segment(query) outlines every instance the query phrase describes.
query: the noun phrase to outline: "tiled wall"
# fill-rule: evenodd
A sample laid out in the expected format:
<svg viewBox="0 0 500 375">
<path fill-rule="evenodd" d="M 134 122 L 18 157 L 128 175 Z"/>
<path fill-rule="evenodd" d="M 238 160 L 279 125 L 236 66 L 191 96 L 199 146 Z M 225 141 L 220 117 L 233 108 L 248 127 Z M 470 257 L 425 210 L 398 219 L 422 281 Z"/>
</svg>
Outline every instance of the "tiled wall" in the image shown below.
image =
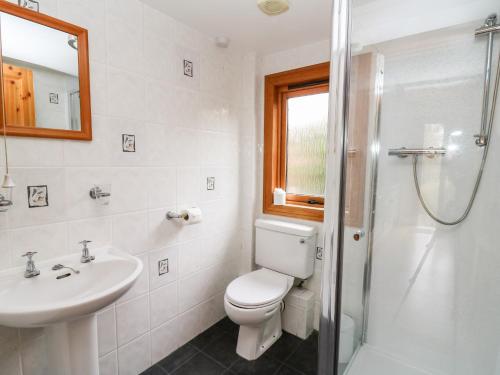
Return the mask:
<svg viewBox="0 0 500 375">
<path fill-rule="evenodd" d="M 251 236 L 242 257 L 240 230 L 252 220 L 240 220 L 240 212 L 248 206 L 239 204 L 241 194 L 248 203 L 252 193 L 239 187 L 256 170 L 252 156 L 254 144 L 254 102 L 255 56 L 216 48 L 212 40 L 135 0 L 40 0 L 41 11 L 87 28 L 89 32 L 93 129 L 93 142 L 12 138 L 8 140 L 11 174 L 17 184 L 14 194 L 14 206 L 9 213 L 0 215 L 0 269 L 24 265 L 20 255 L 27 250 L 36 250 L 38 261 L 79 250 L 78 240 L 93 240 L 92 247 L 112 245 L 138 256 L 145 264 L 144 272 L 132 290 L 116 303 L 98 314 L 100 367 L 103 374 L 136 374 L 165 356 L 224 315 L 223 294 L 226 284 L 239 273 L 240 265 L 250 268 Z M 44 332 L 40 329 L 15 329 L 0 327 L 0 374 L 5 375 L 49 375 Z M 182 228 L 164 219 L 168 209 L 180 209 L 189 205 L 200 205 L 204 216 L 203 223 Z M 27 185 L 48 185 L 49 207 L 27 208 Z M 89 189 L 95 184 L 111 184 L 112 196 L 109 206 L 101 206 L 89 198 Z M 121 152 L 123 133 L 136 135 L 136 153 Z M 157 260 L 169 257 L 171 267 L 168 276 L 158 277 Z M 194 78 L 183 75 L 183 59 L 194 63 Z M 215 190 L 206 190 L 206 177 L 215 177 Z M 247 153 L 238 151 L 245 145 Z"/>
</svg>

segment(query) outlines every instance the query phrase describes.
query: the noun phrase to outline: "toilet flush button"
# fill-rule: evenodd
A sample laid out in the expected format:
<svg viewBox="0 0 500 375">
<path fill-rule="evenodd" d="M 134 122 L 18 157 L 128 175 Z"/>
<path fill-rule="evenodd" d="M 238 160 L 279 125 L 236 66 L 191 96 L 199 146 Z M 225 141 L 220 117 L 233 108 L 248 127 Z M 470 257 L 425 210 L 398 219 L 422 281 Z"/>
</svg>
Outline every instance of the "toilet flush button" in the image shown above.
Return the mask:
<svg viewBox="0 0 500 375">
<path fill-rule="evenodd" d="M 302 244 L 306 243 L 306 241 L 303 237 L 302 239 L 301 237 L 300 242 Z"/>
</svg>

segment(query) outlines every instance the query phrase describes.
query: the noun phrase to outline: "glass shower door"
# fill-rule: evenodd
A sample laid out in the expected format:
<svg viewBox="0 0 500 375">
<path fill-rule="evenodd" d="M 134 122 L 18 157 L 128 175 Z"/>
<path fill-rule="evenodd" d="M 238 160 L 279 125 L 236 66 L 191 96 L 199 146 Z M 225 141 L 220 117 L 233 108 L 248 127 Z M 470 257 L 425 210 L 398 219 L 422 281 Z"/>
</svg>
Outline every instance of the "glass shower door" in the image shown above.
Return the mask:
<svg viewBox="0 0 500 375">
<path fill-rule="evenodd" d="M 350 84 L 342 88 L 348 95 L 344 123 L 336 123 L 337 136 L 346 131 L 339 174 L 343 212 L 339 236 L 342 241 L 334 248 L 337 313 L 335 374 L 358 375 L 500 375 L 500 250 L 496 236 L 500 223 L 498 189 L 500 173 L 497 163 L 500 158 L 500 102 L 494 100 L 496 72 L 500 57 L 500 33 L 489 35 L 484 29 L 497 30 L 498 21 L 492 21 L 492 14 L 500 12 L 500 5 L 495 1 L 375 1 L 353 1 L 351 9 L 352 26 L 350 32 L 351 58 L 345 72 Z M 463 217 L 476 186 L 479 172 L 483 165 L 484 171 L 469 213 Z M 488 144 L 481 144 L 481 136 L 486 136 Z"/>
</svg>

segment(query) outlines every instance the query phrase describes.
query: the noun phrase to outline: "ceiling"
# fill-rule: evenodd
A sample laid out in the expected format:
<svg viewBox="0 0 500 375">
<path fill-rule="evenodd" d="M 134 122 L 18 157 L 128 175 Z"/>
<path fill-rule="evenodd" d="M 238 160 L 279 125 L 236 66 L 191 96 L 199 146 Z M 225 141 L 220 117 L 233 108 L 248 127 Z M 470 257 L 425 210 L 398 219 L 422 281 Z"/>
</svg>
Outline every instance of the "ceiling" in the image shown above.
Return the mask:
<svg viewBox="0 0 500 375">
<path fill-rule="evenodd" d="M 254 0 L 143 0 L 143 2 L 185 24 L 211 37 L 224 36 L 230 38 L 232 45 L 247 51 L 254 51 L 261 55 L 301 46 L 307 44 L 329 39 L 331 31 L 330 27 L 332 0 L 289 0 L 291 10 L 278 16 L 267 16 L 259 10 Z M 500 11 L 498 0 L 353 0 L 353 25 L 352 42 L 363 46 L 469 22 L 478 22 L 491 13 Z"/>
<path fill-rule="evenodd" d="M 290 8 L 287 12 L 278 16 L 267 16 L 259 10 L 256 4 L 256 0 L 181 0 L 175 1 L 167 0 L 141 0 L 146 4 L 169 15 L 175 19 L 192 27 L 212 37 L 221 36 L 229 37 L 232 45 L 261 54 L 287 49 L 322 40 L 329 39 L 332 0 L 289 0 Z"/>
</svg>

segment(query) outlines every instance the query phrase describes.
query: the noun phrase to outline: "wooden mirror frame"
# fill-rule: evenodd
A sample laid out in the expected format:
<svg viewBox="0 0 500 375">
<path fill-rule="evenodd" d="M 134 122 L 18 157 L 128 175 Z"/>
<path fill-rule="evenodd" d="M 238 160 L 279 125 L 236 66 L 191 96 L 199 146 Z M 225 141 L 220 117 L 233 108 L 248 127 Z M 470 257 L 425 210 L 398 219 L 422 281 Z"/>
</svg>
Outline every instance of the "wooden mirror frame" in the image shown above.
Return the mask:
<svg viewBox="0 0 500 375">
<path fill-rule="evenodd" d="M 4 106 L 3 93 L 4 89 L 3 80 L 3 68 L 0 71 L 0 80 L 1 84 L 0 95 L 0 132 L 4 133 L 4 127 L 7 135 L 29 137 L 49 138 L 79 140 L 92 140 L 90 84 L 88 45 L 88 33 L 86 29 L 34 11 L 16 5 L 3 0 L 0 0 L 0 11 L 20 18 L 74 35 L 78 38 L 78 64 L 80 100 L 80 109 L 81 127 L 81 131 L 44 128 L 13 126 L 5 126 Z M 3 62 L 1 54 L 0 61 L 2 68 Z"/>
</svg>

